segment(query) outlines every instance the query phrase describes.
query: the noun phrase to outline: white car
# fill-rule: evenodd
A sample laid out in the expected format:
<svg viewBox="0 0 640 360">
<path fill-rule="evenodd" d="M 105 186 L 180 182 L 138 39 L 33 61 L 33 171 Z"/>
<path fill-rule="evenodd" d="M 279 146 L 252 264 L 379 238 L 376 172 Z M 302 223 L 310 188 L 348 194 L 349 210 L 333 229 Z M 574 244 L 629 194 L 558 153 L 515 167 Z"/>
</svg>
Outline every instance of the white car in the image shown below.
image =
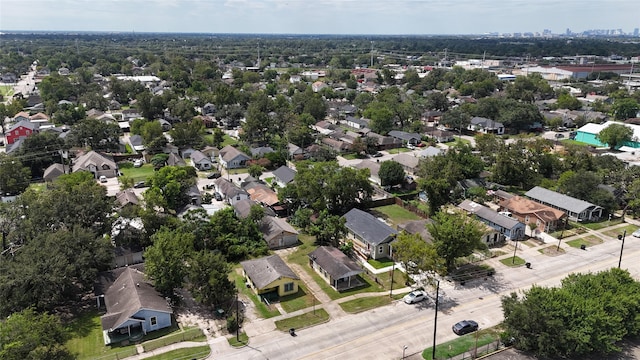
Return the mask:
<svg viewBox="0 0 640 360">
<path fill-rule="evenodd" d="M 408 294 L 403 297 L 403 301 L 408 304 L 411 304 L 419 302 L 424 300 L 427 299 L 427 295 L 424 291 L 420 290 L 414 290 Z"/>
<path fill-rule="evenodd" d="M 632 236 L 636 237 L 640 237 L 640 229 L 637 230 L 632 233 Z"/>
</svg>

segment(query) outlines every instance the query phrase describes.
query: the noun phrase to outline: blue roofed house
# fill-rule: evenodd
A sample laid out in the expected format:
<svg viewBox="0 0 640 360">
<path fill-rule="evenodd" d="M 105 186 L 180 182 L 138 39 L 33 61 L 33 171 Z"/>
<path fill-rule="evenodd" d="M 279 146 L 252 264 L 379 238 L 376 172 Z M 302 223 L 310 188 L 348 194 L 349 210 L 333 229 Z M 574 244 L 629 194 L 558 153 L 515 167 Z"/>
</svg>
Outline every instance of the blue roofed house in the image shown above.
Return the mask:
<svg viewBox="0 0 640 360">
<path fill-rule="evenodd" d="M 577 221 L 595 221 L 602 217 L 603 208 L 597 205 L 550 190 L 537 186 L 526 192 L 525 196 L 539 203 L 564 211 L 568 216 L 570 220 Z"/>
<path fill-rule="evenodd" d="M 104 293 L 98 296 L 98 302 L 103 299 L 107 312 L 101 318 L 104 342 L 107 345 L 126 340 L 135 340 L 135 336 L 141 336 L 149 332 L 162 329 L 172 325 L 172 310 L 164 297 L 159 294 L 151 284 L 146 281 L 143 273 L 131 267 L 127 267 L 112 271 L 113 276 L 117 276 Z"/>
<path fill-rule="evenodd" d="M 381 220 L 366 212 L 355 208 L 344 214 L 345 222 L 345 226 L 348 232 L 347 238 L 353 242 L 356 253 L 365 259 L 370 258 L 374 259 L 391 258 L 391 248 L 390 244 L 395 238 L 398 232 Z"/>
<path fill-rule="evenodd" d="M 505 240 L 518 240 L 524 238 L 526 225 L 515 218 L 501 214 L 483 205 L 474 202 L 470 200 L 465 200 L 457 206 L 469 214 L 475 215 L 477 219 L 495 231 L 493 232 L 483 234 L 483 241 L 489 245 L 504 241 Z"/>
</svg>

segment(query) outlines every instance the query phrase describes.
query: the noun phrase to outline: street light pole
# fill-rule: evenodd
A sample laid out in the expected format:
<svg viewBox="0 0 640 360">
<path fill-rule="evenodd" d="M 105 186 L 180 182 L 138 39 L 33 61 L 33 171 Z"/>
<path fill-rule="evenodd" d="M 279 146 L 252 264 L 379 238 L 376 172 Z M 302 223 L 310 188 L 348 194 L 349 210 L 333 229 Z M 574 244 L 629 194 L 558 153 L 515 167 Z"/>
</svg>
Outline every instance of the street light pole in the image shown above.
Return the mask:
<svg viewBox="0 0 640 360">
<path fill-rule="evenodd" d="M 622 241 L 620 254 L 618 268 L 622 267 L 621 266 L 622 255 L 623 253 L 624 243 L 626 235 L 626 230 L 625 228 L 623 235 L 618 235 L 618 239 Z"/>
<path fill-rule="evenodd" d="M 441 281 L 437 280 L 437 285 L 435 303 L 435 310 L 434 315 L 435 313 L 434 324 L 433 344 L 432 349 L 432 359 L 436 360 L 435 359 L 436 351 L 436 343 L 437 323 L 438 304 L 439 302 L 439 286 L 440 282 Z"/>
<path fill-rule="evenodd" d="M 402 360 L 406 359 L 405 358 L 405 353 L 408 348 L 409 347 L 405 345 L 403 348 L 403 351 Z"/>
</svg>

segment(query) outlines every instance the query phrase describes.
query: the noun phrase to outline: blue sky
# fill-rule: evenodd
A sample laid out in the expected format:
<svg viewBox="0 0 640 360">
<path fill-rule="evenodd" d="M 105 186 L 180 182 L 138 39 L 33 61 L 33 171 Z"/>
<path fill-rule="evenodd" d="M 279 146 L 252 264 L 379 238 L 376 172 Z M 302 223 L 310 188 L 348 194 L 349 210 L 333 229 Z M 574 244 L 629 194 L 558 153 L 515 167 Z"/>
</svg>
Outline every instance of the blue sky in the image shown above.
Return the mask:
<svg viewBox="0 0 640 360">
<path fill-rule="evenodd" d="M 25 30 L 145 32 L 263 33 L 280 34 L 477 34 L 492 32 L 533 32 L 548 29 L 561 34 L 568 28 L 577 31 L 592 29 L 621 29 L 627 33 L 640 26 L 640 6 L 636 0 L 375 0 L 0 0 L 0 30 Z"/>
</svg>

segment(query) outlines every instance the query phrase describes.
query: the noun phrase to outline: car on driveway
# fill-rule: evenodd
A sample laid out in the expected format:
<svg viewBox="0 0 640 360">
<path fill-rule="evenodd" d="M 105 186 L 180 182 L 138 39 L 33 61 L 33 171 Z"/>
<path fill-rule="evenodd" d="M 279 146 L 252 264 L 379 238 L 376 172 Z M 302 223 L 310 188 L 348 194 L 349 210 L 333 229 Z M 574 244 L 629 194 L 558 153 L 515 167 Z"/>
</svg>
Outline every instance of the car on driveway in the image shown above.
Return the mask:
<svg viewBox="0 0 640 360">
<path fill-rule="evenodd" d="M 217 172 L 213 172 L 208 174 L 207 175 L 207 179 L 216 179 L 221 177 L 221 173 Z"/>
<path fill-rule="evenodd" d="M 139 181 L 135 183 L 133 187 L 136 188 L 143 188 L 147 187 L 146 182 L 144 181 Z"/>
<path fill-rule="evenodd" d="M 464 335 L 478 330 L 478 323 L 472 320 L 463 320 L 453 325 L 452 328 L 453 332 L 458 335 Z"/>
<path fill-rule="evenodd" d="M 219 192 L 215 192 L 214 195 L 215 200 L 220 201 L 224 200 L 223 199 L 222 196 Z"/>
<path fill-rule="evenodd" d="M 383 156 L 384 155 L 380 152 L 377 152 L 372 155 L 374 158 L 378 158 Z"/>
<path fill-rule="evenodd" d="M 632 233 L 632 236 L 636 237 L 640 237 L 640 229 L 638 229 Z"/>
<path fill-rule="evenodd" d="M 414 290 L 408 294 L 403 297 L 403 301 L 408 304 L 411 304 L 419 302 L 424 300 L 427 299 L 427 295 L 424 291 L 420 290 Z"/>
</svg>

